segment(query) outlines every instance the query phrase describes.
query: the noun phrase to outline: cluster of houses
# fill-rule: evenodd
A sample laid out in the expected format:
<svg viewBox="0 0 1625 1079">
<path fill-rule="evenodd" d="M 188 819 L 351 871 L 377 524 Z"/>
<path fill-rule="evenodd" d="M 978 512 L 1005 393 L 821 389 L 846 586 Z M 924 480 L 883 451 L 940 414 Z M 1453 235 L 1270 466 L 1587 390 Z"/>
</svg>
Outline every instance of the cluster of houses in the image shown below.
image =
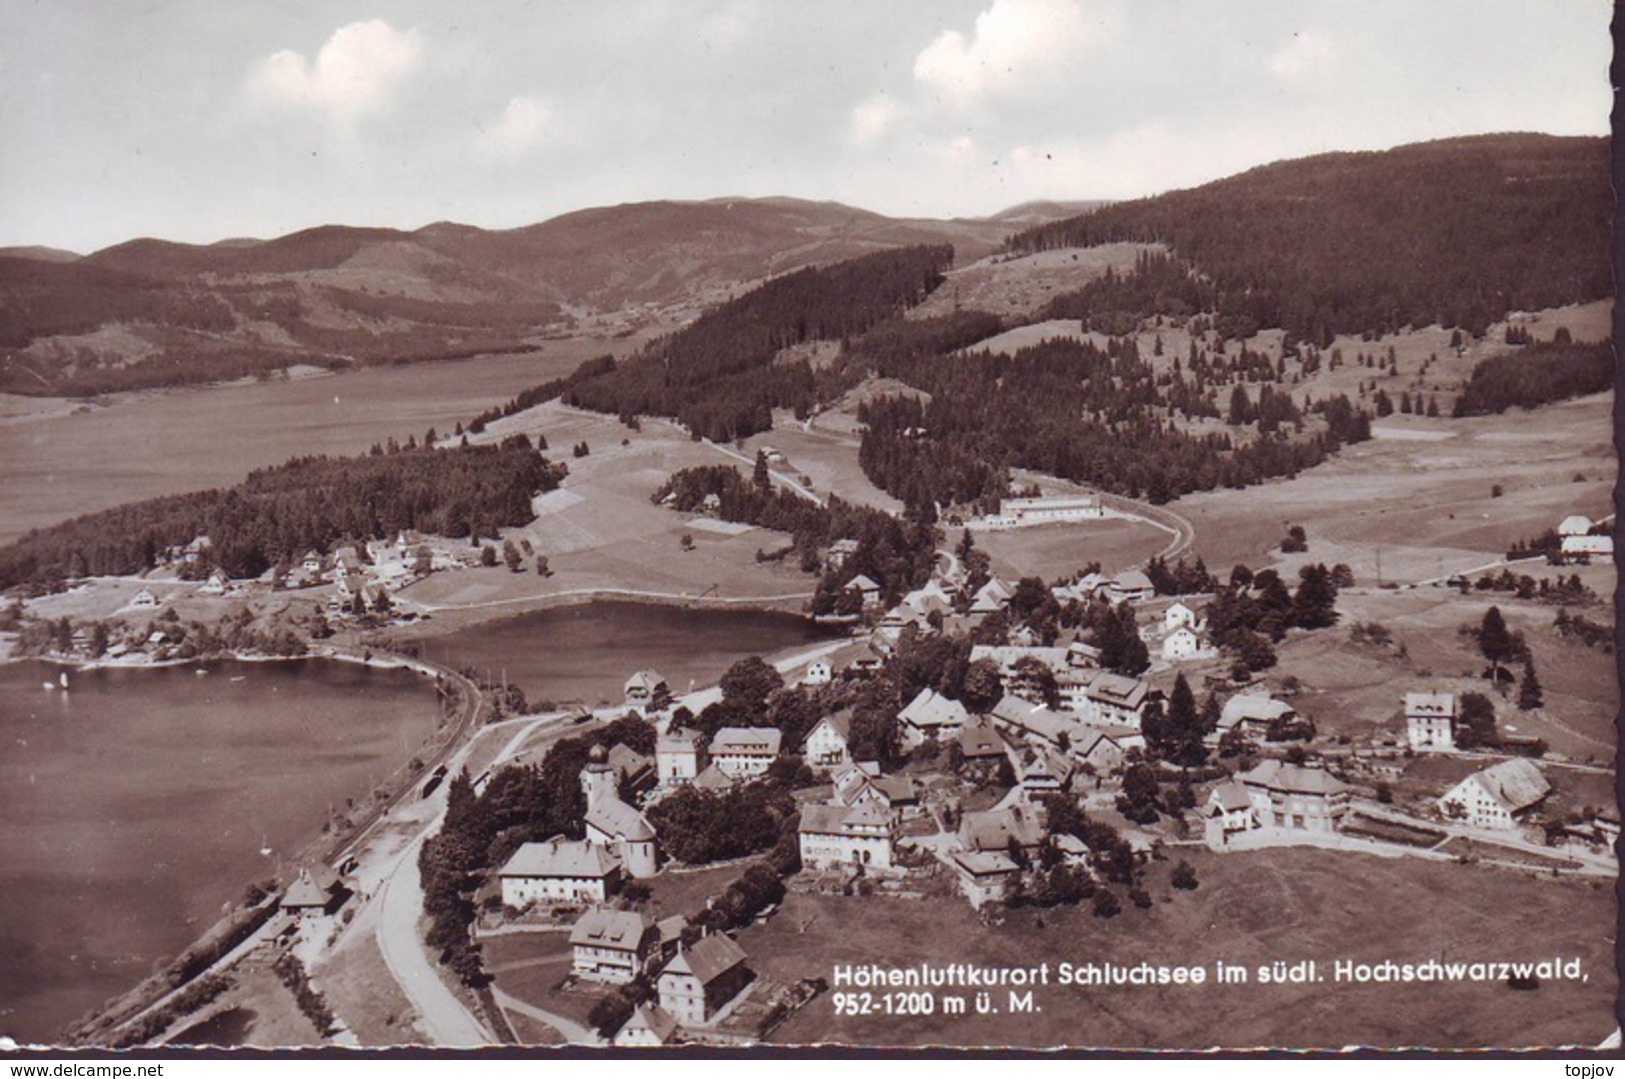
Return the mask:
<svg viewBox="0 0 1625 1079">
<path fill-rule="evenodd" d="M 477 553 L 470 552 L 462 557 L 416 532 L 403 530 L 392 539 L 370 541 L 364 545 L 365 557 L 356 548 L 342 549 L 330 556 L 311 549 L 289 569 L 282 586 L 289 588 L 313 587 L 331 583 L 334 588 L 327 601 L 328 610 L 336 612 L 351 608 L 358 598 L 371 609 L 387 609 L 387 593 L 401 588 L 434 572 L 464 568 L 478 563 Z"/>
<path fill-rule="evenodd" d="M 753 978 L 739 945 L 724 935 L 710 935 L 685 944 L 682 937 L 689 924 L 679 915 L 656 922 L 644 912 L 614 909 L 611 905 L 626 881 L 654 876 L 662 865 L 657 832 L 645 815 L 619 795 L 622 790 L 671 789 L 695 781 L 725 760 L 731 769 L 726 739 L 713 740 L 712 751 L 723 741 L 722 754 L 708 762 L 695 731 L 662 734 L 653 761 L 623 745 L 593 747 L 580 778 L 586 801 L 583 840 L 560 837 L 520 845 L 496 874 L 503 906 L 517 910 L 535 907 L 584 909 L 569 933 L 573 974 L 581 980 L 604 984 L 625 984 L 645 975 L 655 984 L 658 1001 L 641 1004 L 616 1036 L 616 1045 L 661 1045 L 681 1029 L 706 1027 L 718 1021 Z M 771 734 L 772 752 L 753 742 L 739 776 L 758 775 L 777 754 L 778 730 L 750 734 Z"/>
<path fill-rule="evenodd" d="M 994 576 L 971 595 L 964 616 L 955 614 L 954 595 L 937 579 L 905 595 L 898 604 L 878 616 L 870 641 L 880 653 L 888 653 L 908 627 L 962 629 L 981 618 L 1006 608 L 1014 595 L 1014 586 Z M 1141 637 L 1153 646 L 1152 654 L 1169 664 L 1215 658 L 1218 652 L 1206 635 L 1206 624 L 1198 610 L 1178 599 L 1141 630 Z M 1150 602 L 1156 595 L 1152 581 L 1140 570 L 1130 570 L 1112 577 L 1093 572 L 1074 582 L 1053 586 L 1050 592 L 1062 604 L 1103 599 L 1113 604 Z M 863 612 L 877 612 L 883 604 L 882 586 L 866 575 L 858 573 L 846 583 L 845 590 L 855 595 Z M 1011 636 L 1016 644 L 1035 644 L 1023 627 Z M 831 548 L 831 558 L 835 556 L 839 544 Z M 844 563 L 847 551 L 836 564 Z"/>
<path fill-rule="evenodd" d="M 573 975 L 579 980 L 605 985 L 626 985 L 643 976 L 652 982 L 655 999 L 639 1005 L 613 1038 L 615 1046 L 650 1047 L 667 1044 L 681 1030 L 702 1030 L 719 1022 L 755 979 L 742 948 L 725 934 L 710 934 L 685 944 L 682 937 L 688 921 L 680 915 L 657 921 L 644 912 L 600 907 L 584 912 L 569 933 Z"/>
</svg>

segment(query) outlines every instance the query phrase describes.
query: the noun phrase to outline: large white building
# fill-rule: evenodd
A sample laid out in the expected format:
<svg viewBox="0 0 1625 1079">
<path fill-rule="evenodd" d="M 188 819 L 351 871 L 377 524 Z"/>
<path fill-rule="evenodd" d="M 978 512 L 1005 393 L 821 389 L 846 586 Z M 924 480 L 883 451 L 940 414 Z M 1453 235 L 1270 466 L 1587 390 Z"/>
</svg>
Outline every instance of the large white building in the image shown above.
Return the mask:
<svg viewBox="0 0 1625 1079">
<path fill-rule="evenodd" d="M 503 905 L 520 910 L 533 903 L 602 903 L 618 889 L 622 874 L 620 861 L 603 846 L 583 840 L 573 841 L 557 835 L 548 841 L 524 843 L 498 872 Z"/>
<path fill-rule="evenodd" d="M 1452 693 L 1412 692 L 1404 696 L 1407 742 L 1412 749 L 1418 751 L 1451 751 L 1455 750 L 1454 727 L 1456 715 L 1456 698 Z"/>
<path fill-rule="evenodd" d="M 776 728 L 738 727 L 722 727 L 713 736 L 709 751 L 712 761 L 721 772 L 735 780 L 748 779 L 765 774 L 780 752 L 782 732 Z"/>
<path fill-rule="evenodd" d="M 1095 495 L 1067 495 L 1001 499 L 999 516 L 1008 520 L 1015 525 L 1037 524 L 1095 519 L 1105 516 L 1099 498 Z"/>
<path fill-rule="evenodd" d="M 659 736 L 656 745 L 657 782 L 662 787 L 671 787 L 693 782 L 705 766 L 704 752 L 699 744 L 701 736 L 697 730 L 682 729 L 668 732 Z"/>
<path fill-rule="evenodd" d="M 894 814 L 871 801 L 853 806 L 829 805 L 808 805 L 803 808 L 798 833 L 801 861 L 808 868 L 818 869 L 841 865 L 865 866 L 889 870 L 893 864 Z"/>
<path fill-rule="evenodd" d="M 1511 830 L 1518 827 L 1522 816 L 1546 797 L 1552 789 L 1537 765 L 1527 758 L 1513 758 L 1468 776 L 1439 799 L 1438 806 L 1447 816 L 1480 828 Z"/>
</svg>

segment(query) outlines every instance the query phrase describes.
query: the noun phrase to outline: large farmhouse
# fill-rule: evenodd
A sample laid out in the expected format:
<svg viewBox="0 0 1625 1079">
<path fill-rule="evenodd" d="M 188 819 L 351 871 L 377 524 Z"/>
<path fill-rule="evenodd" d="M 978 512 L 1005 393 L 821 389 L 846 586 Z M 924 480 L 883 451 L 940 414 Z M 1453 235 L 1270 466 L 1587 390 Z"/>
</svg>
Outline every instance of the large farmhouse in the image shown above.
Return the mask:
<svg viewBox="0 0 1625 1079">
<path fill-rule="evenodd" d="M 1318 831 L 1333 831 L 1339 828 L 1348 810 L 1351 788 L 1319 767 L 1294 765 L 1271 758 L 1262 762 L 1250 771 L 1241 773 L 1236 779 L 1247 789 L 1259 826 Z"/>
<path fill-rule="evenodd" d="M 735 780 L 752 778 L 765 774 L 780 752 L 782 732 L 775 728 L 722 727 L 713 736 L 709 751 L 714 765 L 724 774 Z"/>
<path fill-rule="evenodd" d="M 520 846 L 498 872 L 503 905 L 521 910 L 532 903 L 602 903 L 619 888 L 623 873 L 619 860 L 603 846 L 586 841 L 572 841 L 557 835 L 547 841 L 526 843 Z"/>
<path fill-rule="evenodd" d="M 809 805 L 803 808 L 798 833 L 801 861 L 809 868 L 817 869 L 840 865 L 869 866 L 879 869 L 892 868 L 894 817 L 890 811 L 872 802 L 866 802 L 853 806 L 829 805 Z"/>
<path fill-rule="evenodd" d="M 1468 776 L 1439 799 L 1438 805 L 1445 814 L 1476 827 L 1503 830 L 1518 828 L 1525 813 L 1546 798 L 1551 788 L 1538 766 L 1528 758 L 1513 758 Z"/>
</svg>

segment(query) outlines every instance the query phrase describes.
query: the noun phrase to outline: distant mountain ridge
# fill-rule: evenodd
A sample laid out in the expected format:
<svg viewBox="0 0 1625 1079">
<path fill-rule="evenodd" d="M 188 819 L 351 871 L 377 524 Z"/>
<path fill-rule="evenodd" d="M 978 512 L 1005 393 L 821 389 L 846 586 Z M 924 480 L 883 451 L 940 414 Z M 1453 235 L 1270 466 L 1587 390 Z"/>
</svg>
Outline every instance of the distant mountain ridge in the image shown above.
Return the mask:
<svg viewBox="0 0 1625 1079">
<path fill-rule="evenodd" d="M 327 225 L 267 240 L 236 238 L 202 246 L 141 237 L 81 257 L 40 248 L 0 251 L 0 392 L 76 394 L 238 377 L 303 362 L 329 366 L 449 357 L 528 347 L 542 337 L 572 331 L 579 319 L 602 313 L 676 307 L 668 322 L 767 277 L 896 247 L 950 242 L 964 261 L 995 251 L 1017 225 L 992 221 L 900 219 L 842 205 L 789 198 L 660 201 L 580 210 L 521 228 L 494 231 L 442 221 L 414 230 Z"/>
</svg>

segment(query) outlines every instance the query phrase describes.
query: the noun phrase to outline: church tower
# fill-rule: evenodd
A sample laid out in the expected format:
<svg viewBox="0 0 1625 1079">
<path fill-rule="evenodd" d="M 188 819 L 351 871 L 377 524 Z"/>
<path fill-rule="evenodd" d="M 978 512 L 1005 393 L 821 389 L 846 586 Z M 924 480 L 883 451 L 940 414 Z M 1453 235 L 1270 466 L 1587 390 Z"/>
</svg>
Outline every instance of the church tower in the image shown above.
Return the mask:
<svg viewBox="0 0 1625 1079">
<path fill-rule="evenodd" d="M 593 747 L 589 755 L 589 762 L 581 774 L 581 784 L 589 809 L 618 797 L 618 780 L 617 771 L 607 760 L 607 752 L 601 744 Z"/>
</svg>

